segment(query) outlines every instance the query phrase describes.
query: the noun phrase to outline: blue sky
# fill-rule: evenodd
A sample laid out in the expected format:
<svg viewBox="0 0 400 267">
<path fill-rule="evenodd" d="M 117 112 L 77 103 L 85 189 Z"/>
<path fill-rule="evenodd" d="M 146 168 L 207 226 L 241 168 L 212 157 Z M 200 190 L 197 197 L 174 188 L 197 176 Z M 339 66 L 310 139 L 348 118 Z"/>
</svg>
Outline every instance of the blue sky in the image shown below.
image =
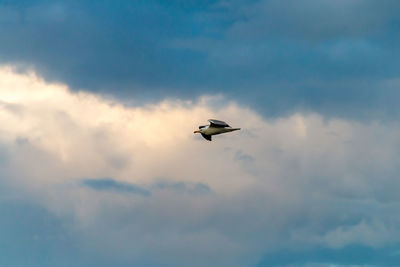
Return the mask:
<svg viewBox="0 0 400 267">
<path fill-rule="evenodd" d="M 399 170 L 400 143 L 398 139 L 400 110 L 398 106 L 400 79 L 400 1 L 342 0 L 124 1 L 0 1 L 0 139 L 0 261 L 7 266 L 361 266 L 395 266 L 400 261 Z M 210 118 L 222 119 L 243 130 L 206 142 L 191 132 Z"/>
</svg>

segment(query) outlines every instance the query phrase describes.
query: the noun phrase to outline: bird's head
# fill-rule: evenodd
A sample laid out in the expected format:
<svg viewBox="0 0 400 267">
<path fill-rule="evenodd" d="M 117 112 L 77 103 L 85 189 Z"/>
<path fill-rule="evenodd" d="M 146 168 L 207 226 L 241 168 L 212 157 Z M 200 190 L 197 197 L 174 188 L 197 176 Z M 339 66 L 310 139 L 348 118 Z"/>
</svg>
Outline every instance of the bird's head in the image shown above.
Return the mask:
<svg viewBox="0 0 400 267">
<path fill-rule="evenodd" d="M 195 130 L 194 133 L 202 133 L 198 130 Z"/>
</svg>

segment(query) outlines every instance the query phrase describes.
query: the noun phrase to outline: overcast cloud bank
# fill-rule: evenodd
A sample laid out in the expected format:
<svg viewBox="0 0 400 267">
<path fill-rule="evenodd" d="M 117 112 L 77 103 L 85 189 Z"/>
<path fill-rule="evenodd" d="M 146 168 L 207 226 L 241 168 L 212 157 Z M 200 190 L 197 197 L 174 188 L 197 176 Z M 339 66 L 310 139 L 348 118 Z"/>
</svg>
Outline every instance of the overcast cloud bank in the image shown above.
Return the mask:
<svg viewBox="0 0 400 267">
<path fill-rule="evenodd" d="M 378 117 L 399 117 L 397 100 L 399 96 L 400 40 L 398 33 L 400 29 L 400 2 L 395 0 L 325 0 L 279 1 L 275 0 L 201 1 L 131 1 L 117 2 L 108 0 L 98 1 L 58 1 L 39 0 L 35 1 L 3 1 L 0 5 L 0 61 L 4 63 L 33 67 L 49 81 L 57 81 L 68 84 L 71 89 L 106 92 L 117 97 L 134 99 L 138 102 L 156 103 L 169 96 L 188 100 L 207 94 L 221 93 L 228 97 L 256 107 L 259 113 L 269 116 L 287 116 L 300 109 L 335 117 L 374 119 Z"/>
</svg>

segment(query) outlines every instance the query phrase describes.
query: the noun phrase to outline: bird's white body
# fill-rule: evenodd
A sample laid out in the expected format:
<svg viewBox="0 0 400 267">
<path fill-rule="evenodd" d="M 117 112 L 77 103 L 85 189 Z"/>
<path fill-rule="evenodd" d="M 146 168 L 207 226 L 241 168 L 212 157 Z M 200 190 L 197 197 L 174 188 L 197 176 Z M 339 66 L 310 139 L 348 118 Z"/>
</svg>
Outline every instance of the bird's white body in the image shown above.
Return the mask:
<svg viewBox="0 0 400 267">
<path fill-rule="evenodd" d="M 205 127 L 199 130 L 199 132 L 208 135 L 216 135 L 224 133 L 231 132 L 236 130 L 240 130 L 240 128 L 235 128 L 229 127 L 223 128 L 219 128 L 208 126 Z"/>
<path fill-rule="evenodd" d="M 210 141 L 212 140 L 211 136 L 234 131 L 239 130 L 241 129 L 239 128 L 234 128 L 230 127 L 227 123 L 217 120 L 212 119 L 208 120 L 210 123 L 210 125 L 200 126 L 199 125 L 199 130 L 194 131 L 194 133 L 200 133 L 206 140 Z"/>
</svg>

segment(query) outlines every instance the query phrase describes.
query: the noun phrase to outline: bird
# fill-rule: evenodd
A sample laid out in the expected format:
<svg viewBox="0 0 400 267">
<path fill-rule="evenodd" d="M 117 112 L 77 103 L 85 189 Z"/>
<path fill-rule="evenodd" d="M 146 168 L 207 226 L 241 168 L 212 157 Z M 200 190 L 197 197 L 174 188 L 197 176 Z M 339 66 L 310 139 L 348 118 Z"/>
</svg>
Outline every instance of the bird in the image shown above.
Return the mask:
<svg viewBox="0 0 400 267">
<path fill-rule="evenodd" d="M 208 125 L 199 126 L 199 130 L 195 130 L 194 133 L 200 133 L 206 140 L 211 141 L 212 141 L 212 135 L 216 135 L 234 131 L 242 129 L 240 128 L 233 128 L 229 126 L 226 122 L 214 119 L 209 119 L 210 124 Z"/>
</svg>

